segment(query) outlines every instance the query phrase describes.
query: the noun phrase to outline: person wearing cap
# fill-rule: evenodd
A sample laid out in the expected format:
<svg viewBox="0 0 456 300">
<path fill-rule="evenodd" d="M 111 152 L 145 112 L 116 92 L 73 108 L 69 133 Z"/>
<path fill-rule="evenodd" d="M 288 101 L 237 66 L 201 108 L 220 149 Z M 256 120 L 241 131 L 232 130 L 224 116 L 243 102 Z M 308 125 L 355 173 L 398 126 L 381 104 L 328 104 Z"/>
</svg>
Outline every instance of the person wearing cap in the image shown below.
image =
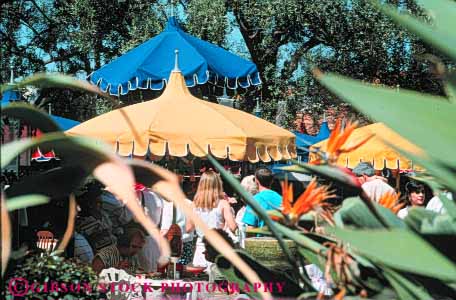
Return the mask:
<svg viewBox="0 0 456 300">
<path fill-rule="evenodd" d="M 376 176 L 374 167 L 370 163 L 366 162 L 361 162 L 351 171 L 357 176 L 363 190 L 367 195 L 371 199 L 378 202 L 383 195 L 387 193 L 394 193 L 395 195 L 395 190 L 391 186 L 386 183 L 386 178 L 380 176 Z"/>
</svg>

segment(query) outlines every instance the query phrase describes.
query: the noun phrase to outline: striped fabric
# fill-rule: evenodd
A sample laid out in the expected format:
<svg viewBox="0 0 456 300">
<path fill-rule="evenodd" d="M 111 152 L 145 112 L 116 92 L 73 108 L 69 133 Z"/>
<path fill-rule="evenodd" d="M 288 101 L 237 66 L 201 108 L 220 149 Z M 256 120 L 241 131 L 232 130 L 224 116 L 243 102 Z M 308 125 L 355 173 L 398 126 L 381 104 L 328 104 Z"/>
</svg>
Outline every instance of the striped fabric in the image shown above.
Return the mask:
<svg viewBox="0 0 456 300">
<path fill-rule="evenodd" d="M 115 245 L 111 245 L 100 250 L 95 256 L 100 258 L 104 264 L 105 268 L 110 268 L 112 267 L 117 268 L 121 261 L 124 260 L 128 261 L 129 267 L 125 270 L 131 274 L 135 274 L 139 267 L 139 262 L 137 256 L 121 257 L 120 253 L 118 249 Z"/>
</svg>

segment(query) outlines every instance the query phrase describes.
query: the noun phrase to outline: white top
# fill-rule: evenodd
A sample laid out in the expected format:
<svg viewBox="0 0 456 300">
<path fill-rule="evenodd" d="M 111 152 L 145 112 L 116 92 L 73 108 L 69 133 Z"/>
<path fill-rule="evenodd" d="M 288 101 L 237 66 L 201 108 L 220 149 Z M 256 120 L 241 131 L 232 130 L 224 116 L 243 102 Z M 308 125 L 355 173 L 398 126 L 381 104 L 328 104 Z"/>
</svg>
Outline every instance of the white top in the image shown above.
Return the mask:
<svg viewBox="0 0 456 300">
<path fill-rule="evenodd" d="M 220 204 L 220 200 L 217 207 L 210 210 L 201 208 L 194 208 L 194 212 L 202 219 L 209 228 L 213 229 L 222 228 L 222 224 L 224 223 L 224 218 L 222 212 L 222 210 Z M 196 232 L 197 232 L 198 237 L 203 237 L 203 232 L 197 228 Z"/>
<path fill-rule="evenodd" d="M 138 253 L 138 257 L 141 267 L 147 272 L 155 272 L 157 268 L 157 264 L 160 253 L 160 248 L 157 241 L 151 236 L 146 236 L 144 248 Z M 162 215 L 163 207 L 165 201 L 157 194 L 147 189 L 142 192 L 142 195 L 144 204 L 144 208 L 145 212 L 155 224 L 159 223 Z M 131 212 L 128 210 L 129 214 Z M 141 198 L 138 199 L 141 201 Z"/>
<path fill-rule="evenodd" d="M 410 206 L 407 206 L 405 207 L 400 210 L 399 211 L 397 214 L 398 217 L 402 219 L 406 219 L 405 218 L 408 214 L 408 212 L 410 208 Z"/>
<path fill-rule="evenodd" d="M 427 210 L 430 210 L 440 214 L 445 213 L 445 210 L 442 202 L 438 196 L 434 196 L 428 203 L 426 207 Z M 449 193 L 445 193 L 445 195 L 448 199 L 453 200 L 452 194 L 448 192 Z"/>
<path fill-rule="evenodd" d="M 164 202 L 163 212 L 162 216 L 162 220 L 160 229 L 163 230 L 168 230 L 172 224 L 173 216 L 173 203 L 171 202 Z M 193 240 L 194 235 L 193 231 L 189 233 L 186 233 L 186 218 L 184 214 L 180 210 L 176 209 L 176 224 L 178 224 L 181 229 L 182 233 L 182 242 L 188 242 Z M 186 199 L 187 203 L 191 205 L 192 201 L 188 199 Z"/>
<path fill-rule="evenodd" d="M 381 179 L 376 179 L 365 182 L 363 185 L 362 183 L 362 188 L 369 197 L 376 202 L 380 201 L 381 196 L 388 192 L 392 192 L 395 193 L 395 190 Z"/>
</svg>

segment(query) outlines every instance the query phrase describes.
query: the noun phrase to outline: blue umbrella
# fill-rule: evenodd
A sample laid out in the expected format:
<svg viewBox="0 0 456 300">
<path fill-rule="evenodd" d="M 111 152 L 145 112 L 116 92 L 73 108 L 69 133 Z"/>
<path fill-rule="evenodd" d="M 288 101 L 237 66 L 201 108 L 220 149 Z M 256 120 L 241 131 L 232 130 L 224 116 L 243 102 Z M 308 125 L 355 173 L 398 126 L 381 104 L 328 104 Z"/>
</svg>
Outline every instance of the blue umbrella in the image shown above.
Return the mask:
<svg viewBox="0 0 456 300">
<path fill-rule="evenodd" d="M 312 145 L 329 138 L 330 132 L 329 128 L 326 121 L 321 124 L 321 126 L 319 132 L 316 136 L 309 135 L 298 132 L 293 132 L 296 136 L 296 146 L 298 147 L 302 147 L 307 148 Z"/>
<path fill-rule="evenodd" d="M 16 101 L 21 100 L 21 96 L 18 90 L 7 90 L 2 94 L 1 105 L 3 106 L 8 104 L 13 101 Z"/>
<path fill-rule="evenodd" d="M 69 130 L 70 129 L 80 124 L 80 122 L 73 120 L 61 117 L 55 116 L 56 115 L 51 115 L 51 119 L 52 118 L 54 122 L 56 122 L 63 131 Z"/>
<path fill-rule="evenodd" d="M 89 82 L 99 86 L 103 91 L 113 95 L 124 95 L 131 91 L 138 89 L 145 89 L 162 90 L 167 81 L 170 73 L 174 66 L 174 49 L 179 50 L 179 66 L 185 78 L 187 86 L 194 86 L 198 84 L 203 84 L 209 81 L 215 83 L 222 83 L 233 90 L 239 86 L 245 88 L 251 85 L 257 85 L 261 84 L 259 73 L 255 64 L 239 57 L 217 46 L 189 35 L 180 28 L 176 19 L 172 16 L 168 21 L 166 28 L 162 33 L 140 45 L 89 75 Z"/>
<path fill-rule="evenodd" d="M 310 148 L 308 147 L 326 139 L 330 137 L 330 131 L 327 123 L 326 121 L 321 124 L 321 126 L 319 132 L 316 136 L 309 135 L 298 132 L 293 132 L 296 136 L 296 143 L 298 156 L 302 157 L 301 158 L 301 161 L 306 162 L 308 161 L 308 152 L 304 150 L 300 149 L 300 147 L 303 148 Z"/>
</svg>

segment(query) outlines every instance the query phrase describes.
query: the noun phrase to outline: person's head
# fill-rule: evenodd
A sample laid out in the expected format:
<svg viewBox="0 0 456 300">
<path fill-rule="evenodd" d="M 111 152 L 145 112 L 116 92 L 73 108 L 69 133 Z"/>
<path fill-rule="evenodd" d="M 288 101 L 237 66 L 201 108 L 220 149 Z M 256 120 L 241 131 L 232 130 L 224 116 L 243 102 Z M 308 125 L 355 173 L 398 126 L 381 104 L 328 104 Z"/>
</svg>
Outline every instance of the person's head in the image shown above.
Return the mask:
<svg viewBox="0 0 456 300">
<path fill-rule="evenodd" d="M 369 178 L 375 176 L 375 170 L 371 163 L 365 162 L 360 162 L 352 171 L 355 176 L 357 176 L 361 184 L 369 180 Z"/>
<path fill-rule="evenodd" d="M 140 252 L 143 247 L 144 247 L 145 243 L 145 236 L 142 230 L 138 229 L 131 229 L 118 238 L 117 245 L 120 253 L 124 256 L 133 256 Z"/>
<path fill-rule="evenodd" d="M 273 174 L 271 170 L 265 167 L 261 167 L 257 169 L 255 173 L 255 179 L 258 185 L 262 187 L 270 189 L 269 188 L 271 187 L 273 180 Z"/>
<path fill-rule="evenodd" d="M 211 170 L 204 172 L 201 177 L 198 186 L 193 202 L 196 207 L 201 208 L 210 209 L 214 208 L 218 205 L 218 201 L 223 198 L 224 194 L 223 189 L 223 184 L 220 175 Z"/>
<path fill-rule="evenodd" d="M 100 186 L 96 184 L 89 184 L 85 186 L 86 191 L 84 193 L 76 198 L 78 204 L 81 210 L 81 214 L 90 214 L 97 213 L 101 208 L 102 203 L 101 198 L 102 190 Z"/>
<path fill-rule="evenodd" d="M 258 192 L 258 186 L 255 180 L 255 176 L 253 175 L 248 175 L 241 180 L 241 186 L 248 192 L 253 195 L 257 194 Z"/>
<path fill-rule="evenodd" d="M 206 238 L 203 238 L 203 242 L 205 246 L 205 252 L 204 250 L 205 259 L 210 262 L 215 262 L 215 259 L 219 253 L 207 240 Z M 235 248 L 235 245 L 233 241 L 229 236 L 227 232 L 222 229 L 212 229 L 215 231 L 222 236 L 222 237 L 225 241 L 229 243 L 229 245 L 233 248 Z"/>
<path fill-rule="evenodd" d="M 411 206 L 422 206 L 424 205 L 425 197 L 425 189 L 424 185 L 418 182 L 414 181 L 409 181 L 405 186 L 406 193 L 408 201 Z"/>
</svg>

